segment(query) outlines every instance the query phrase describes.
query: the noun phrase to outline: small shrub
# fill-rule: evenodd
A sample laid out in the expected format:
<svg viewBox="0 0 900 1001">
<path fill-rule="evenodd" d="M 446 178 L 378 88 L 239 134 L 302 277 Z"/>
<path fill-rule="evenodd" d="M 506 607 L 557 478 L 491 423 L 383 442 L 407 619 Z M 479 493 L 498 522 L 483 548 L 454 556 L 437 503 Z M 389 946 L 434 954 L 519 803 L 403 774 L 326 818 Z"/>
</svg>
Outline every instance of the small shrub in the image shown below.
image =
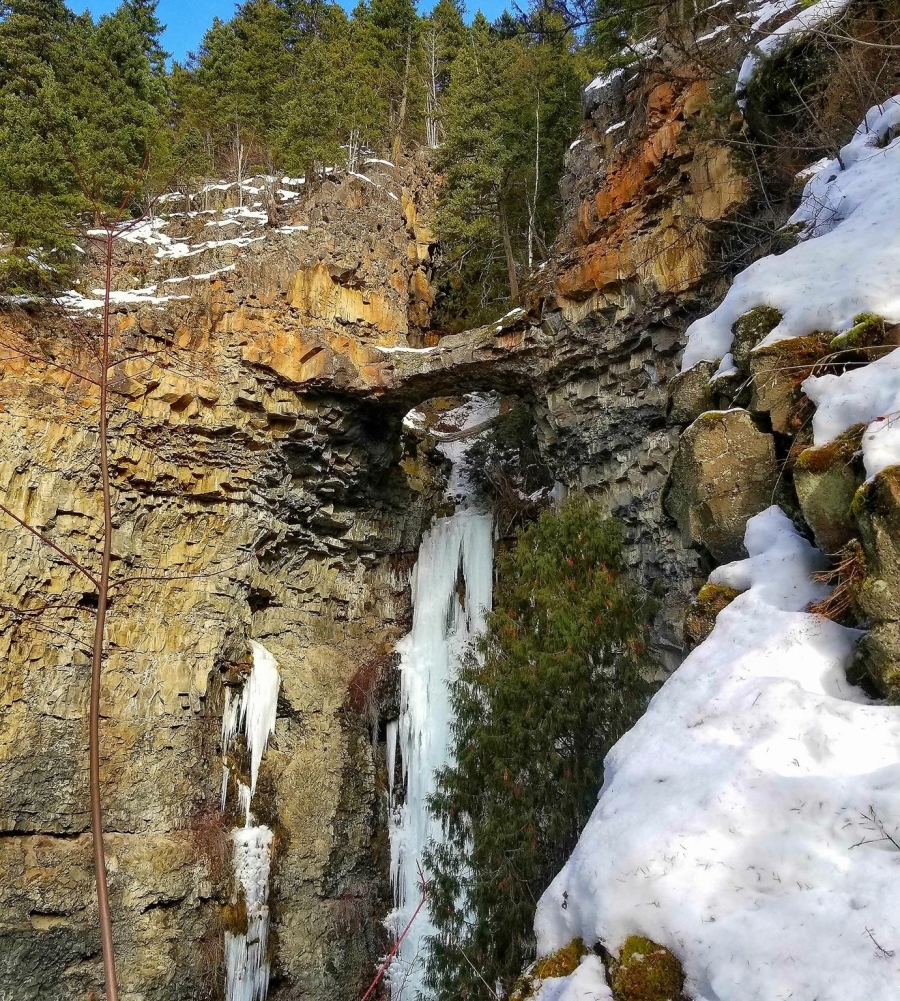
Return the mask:
<svg viewBox="0 0 900 1001">
<path fill-rule="evenodd" d="M 826 617 L 842 624 L 855 624 L 857 617 L 857 599 L 861 588 L 866 578 L 866 564 L 862 547 L 858 540 L 853 540 L 844 547 L 835 566 L 813 574 L 814 580 L 835 586 L 828 597 L 809 606 L 809 611 Z"/>
<path fill-rule="evenodd" d="M 518 403 L 508 411 L 497 418 L 493 425 L 470 449 L 467 458 L 469 474 L 475 489 L 492 503 L 498 531 L 501 537 L 506 537 L 516 528 L 536 518 L 546 505 L 546 493 L 554 481 L 541 454 L 534 424 L 529 408 L 524 403 Z"/>
</svg>

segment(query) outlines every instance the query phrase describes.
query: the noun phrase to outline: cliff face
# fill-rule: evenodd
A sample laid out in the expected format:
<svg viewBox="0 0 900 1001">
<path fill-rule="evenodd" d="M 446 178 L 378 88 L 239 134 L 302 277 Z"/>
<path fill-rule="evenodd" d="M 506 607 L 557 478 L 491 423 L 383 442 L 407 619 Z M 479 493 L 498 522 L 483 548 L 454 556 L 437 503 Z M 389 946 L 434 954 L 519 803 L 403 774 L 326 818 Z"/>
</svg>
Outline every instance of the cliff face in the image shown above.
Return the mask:
<svg viewBox="0 0 900 1001">
<path fill-rule="evenodd" d="M 271 996 L 353 996 L 384 941 L 378 920 L 387 903 L 377 703 L 391 697 L 384 671 L 408 613 L 408 569 L 430 507 L 421 487 L 413 492 L 399 466 L 402 407 L 377 408 L 342 391 L 374 343 L 405 344 L 416 319 L 429 238 L 415 220 L 414 191 L 383 177 L 398 199 L 363 179 L 327 186 L 303 205 L 304 229 L 210 247 L 191 257 L 156 257 L 157 245 L 120 243 L 119 290 L 138 284 L 189 297 L 116 306 L 114 347 L 121 364 L 113 388 L 111 444 L 115 498 L 114 581 L 102 699 L 103 774 L 112 897 L 124 997 L 152 999 L 216 997 L 221 990 L 222 911 L 229 875 L 227 831 L 237 820 L 219 815 L 223 686 L 238 684 L 250 661 L 249 637 L 266 643 L 283 671 L 277 741 L 269 751 L 253 806 L 277 835 L 273 897 L 276 970 Z M 88 832 L 85 710 L 89 680 L 90 587 L 71 566 L 9 519 L 3 525 L 4 624 L 0 740 L 0 917 L 5 945 L 0 956 L 0 996 L 18 1001 L 96 996 L 99 968 Z M 3 315 L 5 357 L 2 387 L 2 490 L 7 507 L 88 567 L 95 567 L 99 536 L 96 392 L 73 372 L 91 372 L 90 313 Z M 225 218 L 218 213 L 169 223 L 169 233 Z M 219 274 L 165 284 L 167 278 Z"/>
<path fill-rule="evenodd" d="M 253 811 L 276 831 L 272 893 L 274 959 L 271 997 L 356 997 L 385 941 L 380 921 L 388 905 L 384 827 L 384 719 L 392 713 L 392 647 L 408 621 L 408 568 L 434 507 L 440 467 L 400 433 L 404 412 L 429 397 L 489 388 L 523 397 L 535 412 L 547 457 L 561 482 L 599 490 L 628 526 L 634 570 L 669 599 L 656 631 L 659 656 L 672 667 L 681 656 L 680 613 L 697 571 L 699 554 L 683 547 L 660 504 L 677 433 L 666 421 L 666 387 L 678 351 L 684 290 L 704 274 L 703 239 L 685 256 L 676 248 L 695 212 L 710 220 L 727 211 L 743 188 L 719 152 L 692 148 L 683 133 L 704 84 L 678 79 L 620 96 L 639 119 L 624 148 L 610 150 L 604 137 L 611 111 L 594 108 L 571 158 L 564 252 L 555 271 L 555 303 L 514 313 L 500 324 L 435 342 L 428 328 L 431 235 L 425 224 L 431 194 L 414 170 L 378 164 L 302 198 L 286 188 L 276 230 L 228 191 L 211 190 L 116 245 L 115 372 L 111 441 L 115 505 L 115 578 L 103 691 L 103 775 L 114 915 L 124 997 L 160 1000 L 215 997 L 222 987 L 221 954 L 229 876 L 227 830 L 238 818 L 219 814 L 221 718 L 225 686 L 239 684 L 249 664 L 249 637 L 265 643 L 283 671 L 277 730 L 262 771 Z M 47 1000 L 91 996 L 99 982 L 85 768 L 90 602 L 78 572 L 9 520 L 3 526 L 4 611 L 0 772 L 0 920 L 9 947 L 0 958 L 0 996 Z M 60 314 L 4 314 L 1 485 L 8 508 L 91 568 L 99 533 L 95 392 L 76 372 L 91 372 L 92 287 L 99 283 L 89 257 L 82 283 Z"/>
<path fill-rule="evenodd" d="M 662 600 L 653 642 L 663 668 L 674 669 L 685 654 L 682 621 L 690 596 L 779 482 L 774 462 L 790 446 L 776 425 L 795 416 L 796 386 L 759 381 L 769 396 L 738 416 L 682 428 L 727 396 L 706 386 L 712 369 L 675 379 L 687 325 L 721 293 L 722 230 L 753 193 L 730 148 L 706 125 L 714 79 L 674 50 L 588 88 L 583 131 L 569 153 L 559 254 L 543 273 L 538 295 L 495 325 L 440 339 L 429 329 L 432 233 L 426 227 L 432 193 L 422 165 L 372 164 L 302 197 L 285 181 L 277 219 L 237 201 L 235 189 L 213 188 L 117 243 L 115 329 L 117 358 L 111 438 L 115 509 L 115 578 L 103 691 L 103 776 L 113 904 L 123 995 L 131 1001 L 176 1001 L 220 996 L 229 875 L 227 828 L 239 822 L 233 805 L 220 813 L 222 707 L 226 687 L 239 688 L 250 661 L 250 638 L 266 644 L 283 672 L 277 727 L 261 771 L 253 811 L 275 831 L 272 890 L 273 998 L 358 998 L 385 943 L 381 920 L 388 906 L 383 725 L 397 713 L 392 646 L 409 625 L 409 567 L 438 501 L 444 467 L 425 442 L 402 431 L 403 414 L 424 400 L 487 388 L 520 397 L 532 407 L 546 459 L 562 484 L 594 491 L 626 525 L 632 571 Z M 0 999 L 45 1001 L 99 996 L 99 959 L 88 828 L 86 715 L 91 602 L 77 570 L 9 519 L 2 521 L 3 621 L 0 678 L 0 936 Z M 99 542 L 96 392 L 78 373 L 91 371 L 96 263 L 89 254 L 82 285 L 58 313 L 9 312 L 0 316 L 3 374 L 0 390 L 0 489 L 7 508 L 91 568 Z M 895 637 L 896 609 L 890 604 L 873 658 Z M 749 465 L 755 470 L 753 497 L 734 488 Z M 871 539 L 891 534 L 874 513 L 867 523 Z"/>
</svg>

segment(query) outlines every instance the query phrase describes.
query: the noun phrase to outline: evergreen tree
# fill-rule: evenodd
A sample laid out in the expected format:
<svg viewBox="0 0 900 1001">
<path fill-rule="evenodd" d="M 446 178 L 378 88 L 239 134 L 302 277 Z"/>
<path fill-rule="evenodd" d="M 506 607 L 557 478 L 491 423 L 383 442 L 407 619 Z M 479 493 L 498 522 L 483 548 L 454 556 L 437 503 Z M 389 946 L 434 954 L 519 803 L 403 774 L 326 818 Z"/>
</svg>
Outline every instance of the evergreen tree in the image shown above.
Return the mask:
<svg viewBox="0 0 900 1001">
<path fill-rule="evenodd" d="M 420 21 L 416 12 L 416 0 L 371 0 L 367 5 L 359 4 L 353 13 L 354 33 L 363 62 L 371 76 L 372 84 L 387 115 L 381 135 L 372 137 L 375 145 L 399 147 L 401 141 L 420 136 L 424 110 L 424 95 L 422 91 L 422 51 L 418 41 Z"/>
<path fill-rule="evenodd" d="M 426 141 L 429 147 L 438 147 L 443 137 L 442 119 L 443 101 L 449 87 L 451 68 L 461 47 L 465 44 L 466 30 L 463 18 L 465 9 L 460 0 L 439 0 L 423 24 L 420 38 L 423 52 L 426 100 Z"/>
<path fill-rule="evenodd" d="M 563 165 L 564 153 L 579 120 L 581 79 L 573 46 L 562 21 L 552 22 L 545 16 L 543 32 L 497 32 L 479 13 L 452 68 L 443 117 L 445 137 L 438 160 L 446 175 L 439 206 L 438 233 L 443 242 L 442 300 L 439 312 L 451 329 L 461 329 L 491 320 L 519 298 L 519 280 L 547 255 L 558 215 L 558 184 Z"/>
<path fill-rule="evenodd" d="M 294 94 L 283 107 L 283 123 L 276 144 L 280 164 L 287 172 L 304 174 L 308 184 L 312 184 L 314 176 L 326 167 L 336 165 L 341 161 L 344 118 L 343 68 L 335 59 L 338 46 L 314 37 L 303 51 L 296 76 L 291 80 L 290 91 Z"/>
<path fill-rule="evenodd" d="M 512 551 L 500 558 L 493 610 L 485 631 L 451 685 L 453 763 L 438 772 L 438 788 L 428 807 L 447 832 L 445 843 L 432 845 L 425 856 L 429 874 L 429 908 L 439 934 L 430 940 L 427 985 L 438 1000 L 492 998 L 507 991 L 535 951 L 532 927 L 537 900 L 570 854 L 595 803 L 602 780 L 603 759 L 614 742 L 636 721 L 648 702 L 646 634 L 654 608 L 623 575 L 621 531 L 616 523 L 604 518 L 597 502 L 574 496 L 521 533 Z"/>
<path fill-rule="evenodd" d="M 119 203 L 124 193 L 141 180 L 147 157 L 155 143 L 165 138 L 161 132 L 168 106 L 168 92 L 159 38 L 161 27 L 155 17 L 155 4 L 146 0 L 126 0 L 118 10 L 95 24 L 87 14 L 77 18 L 56 0 L 12 0 L 4 8 L 0 26 L 0 204 L 0 227 L 6 246 L 0 261 L 0 287 L 7 291 L 45 290 L 66 279 L 74 236 L 90 202 L 81 188 L 86 185 L 99 208 Z"/>
</svg>

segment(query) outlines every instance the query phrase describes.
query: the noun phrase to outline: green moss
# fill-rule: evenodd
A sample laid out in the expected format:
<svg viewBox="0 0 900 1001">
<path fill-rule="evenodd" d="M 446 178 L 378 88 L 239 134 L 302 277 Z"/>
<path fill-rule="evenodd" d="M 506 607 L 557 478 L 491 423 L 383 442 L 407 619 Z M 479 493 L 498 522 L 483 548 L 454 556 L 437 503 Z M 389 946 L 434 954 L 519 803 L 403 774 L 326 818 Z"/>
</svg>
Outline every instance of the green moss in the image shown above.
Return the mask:
<svg viewBox="0 0 900 1001">
<path fill-rule="evenodd" d="M 883 344 L 885 329 L 885 322 L 882 317 L 869 313 L 861 313 L 854 317 L 854 326 L 844 333 L 836 336 L 831 341 L 830 346 L 832 350 L 846 350 L 859 349 Z"/>
<path fill-rule="evenodd" d="M 684 624 L 684 633 L 686 641 L 693 646 L 703 642 L 709 635 L 714 627 L 717 615 L 741 593 L 730 586 L 707 583 L 700 590 L 688 610 Z"/>
<path fill-rule="evenodd" d="M 643 936 L 630 936 L 623 945 L 614 967 L 611 986 L 616 1001 L 675 1001 L 680 997 L 684 982 L 684 975 L 680 963 L 668 949 Z"/>
<path fill-rule="evenodd" d="M 801 452 L 796 461 L 795 472 L 802 474 L 807 473 L 823 474 L 837 465 L 849 465 L 859 450 L 866 425 L 857 423 L 833 441 L 821 446 L 808 448 Z"/>
<path fill-rule="evenodd" d="M 568 976 L 576 970 L 581 960 L 589 951 L 581 938 L 576 938 L 560 949 L 533 964 L 517 981 L 509 996 L 511 1001 L 526 1001 L 534 995 L 542 980 Z"/>
<path fill-rule="evenodd" d="M 782 314 L 777 308 L 766 306 L 758 306 L 743 314 L 735 323 L 732 328 L 733 339 L 732 352 L 736 366 L 743 371 L 749 360 L 750 351 L 757 345 L 781 322 Z"/>
<path fill-rule="evenodd" d="M 542 979 L 568 976 L 576 970 L 582 958 L 589 952 L 581 938 L 576 938 L 554 953 L 536 962 L 534 970 L 534 977 Z"/>
</svg>

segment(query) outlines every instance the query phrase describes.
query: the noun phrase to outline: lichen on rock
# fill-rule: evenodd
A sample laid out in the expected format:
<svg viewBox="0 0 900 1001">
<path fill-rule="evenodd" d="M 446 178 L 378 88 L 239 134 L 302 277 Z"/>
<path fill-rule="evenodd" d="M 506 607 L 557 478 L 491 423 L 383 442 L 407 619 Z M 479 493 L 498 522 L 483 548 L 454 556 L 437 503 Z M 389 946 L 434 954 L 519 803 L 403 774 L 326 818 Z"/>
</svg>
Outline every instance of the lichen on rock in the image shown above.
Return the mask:
<svg viewBox="0 0 900 1001">
<path fill-rule="evenodd" d="M 732 329 L 733 336 L 732 353 L 736 366 L 743 371 L 747 370 L 751 351 L 782 321 L 782 312 L 776 308 L 762 305 L 749 310 L 734 323 Z"/>
</svg>

